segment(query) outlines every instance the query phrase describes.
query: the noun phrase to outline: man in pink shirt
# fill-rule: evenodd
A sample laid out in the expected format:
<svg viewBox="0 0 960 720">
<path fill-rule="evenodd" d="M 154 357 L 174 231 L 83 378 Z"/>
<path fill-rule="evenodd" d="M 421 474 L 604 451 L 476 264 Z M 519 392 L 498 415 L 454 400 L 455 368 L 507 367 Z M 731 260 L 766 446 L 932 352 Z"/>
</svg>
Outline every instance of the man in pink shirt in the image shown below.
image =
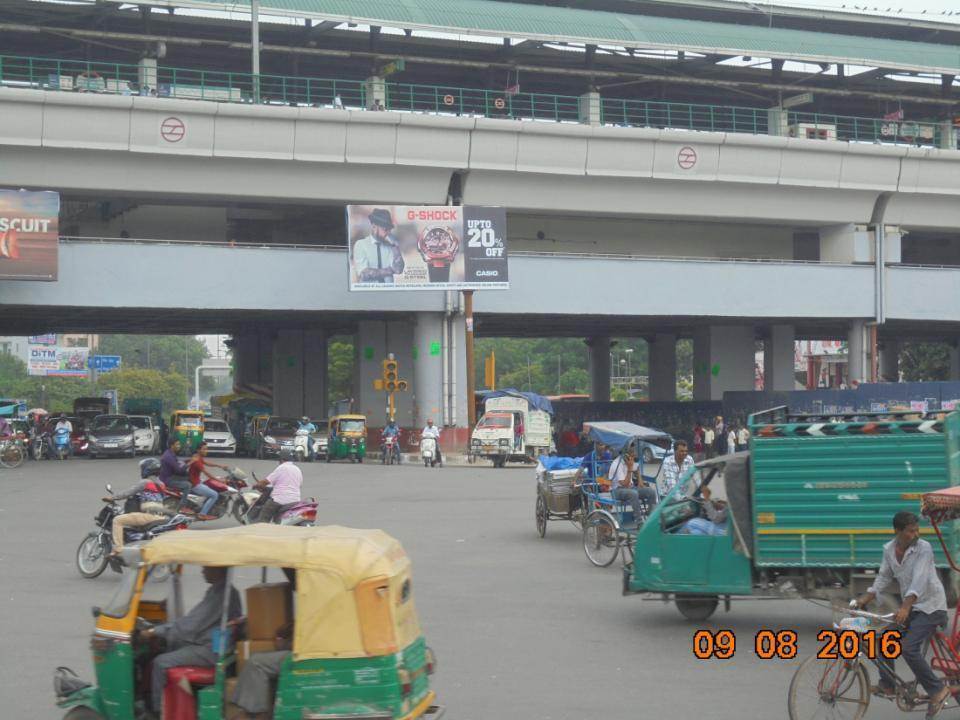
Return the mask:
<svg viewBox="0 0 960 720">
<path fill-rule="evenodd" d="M 292 461 L 293 454 L 291 450 L 286 449 L 280 452 L 279 465 L 266 478 L 258 482 L 258 486 L 262 488 L 271 487 L 271 495 L 264 505 L 258 517 L 258 522 L 274 522 L 284 508 L 301 501 L 301 489 L 303 478 L 301 470 Z"/>
</svg>

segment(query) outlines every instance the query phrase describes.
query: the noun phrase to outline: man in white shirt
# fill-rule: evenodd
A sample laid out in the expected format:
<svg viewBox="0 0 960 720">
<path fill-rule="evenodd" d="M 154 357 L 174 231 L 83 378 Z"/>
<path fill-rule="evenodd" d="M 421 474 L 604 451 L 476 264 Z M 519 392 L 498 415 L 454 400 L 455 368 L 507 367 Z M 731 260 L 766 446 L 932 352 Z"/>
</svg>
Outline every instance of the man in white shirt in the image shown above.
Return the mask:
<svg viewBox="0 0 960 720">
<path fill-rule="evenodd" d="M 694 467 L 694 460 L 689 456 L 687 442 L 679 439 L 674 445 L 674 453 L 663 460 L 660 471 L 659 483 L 662 497 L 665 497 L 672 490 L 689 468 Z"/>
<path fill-rule="evenodd" d="M 742 451 L 747 449 L 750 433 L 745 425 L 741 425 L 737 432 L 737 448 Z"/>
<path fill-rule="evenodd" d="M 428 418 L 426 424 L 421 433 L 421 438 L 431 437 L 435 439 L 435 450 L 438 464 L 442 467 L 442 458 L 439 441 L 440 437 L 440 429 L 434 425 L 432 418 Z"/>
<path fill-rule="evenodd" d="M 265 503 L 256 521 L 269 523 L 274 521 L 285 507 L 301 501 L 301 490 L 303 479 L 302 472 L 292 461 L 293 451 L 285 448 L 280 454 L 279 465 L 265 479 L 258 482 L 258 486 L 262 488 L 268 486 L 272 488 L 270 497 Z"/>
<path fill-rule="evenodd" d="M 715 453 L 715 431 L 708 425 L 704 430 L 704 447 L 706 458 L 712 458 Z"/>
<path fill-rule="evenodd" d="M 382 208 L 375 208 L 368 217 L 371 228 L 371 234 L 358 240 L 353 247 L 353 262 L 358 281 L 368 283 L 393 284 L 395 274 L 403 273 L 405 264 L 399 248 L 391 233 L 394 226 L 390 212 Z"/>
<path fill-rule="evenodd" d="M 69 439 L 73 432 L 73 428 L 72 423 L 68 420 L 64 414 L 61 414 L 54 430 L 54 434 L 62 429 L 67 430 L 68 444 L 68 452 L 71 456 L 73 453 L 73 446 Z"/>
<path fill-rule="evenodd" d="M 616 501 L 630 504 L 633 512 L 635 522 L 639 523 L 646 517 L 640 505 L 640 499 L 643 498 L 649 510 L 657 504 L 657 495 L 655 490 L 645 485 L 637 488 L 633 487 L 632 482 L 634 467 L 634 458 L 632 450 L 628 449 L 611 463 L 608 475 L 611 487 L 611 497 Z"/>
</svg>

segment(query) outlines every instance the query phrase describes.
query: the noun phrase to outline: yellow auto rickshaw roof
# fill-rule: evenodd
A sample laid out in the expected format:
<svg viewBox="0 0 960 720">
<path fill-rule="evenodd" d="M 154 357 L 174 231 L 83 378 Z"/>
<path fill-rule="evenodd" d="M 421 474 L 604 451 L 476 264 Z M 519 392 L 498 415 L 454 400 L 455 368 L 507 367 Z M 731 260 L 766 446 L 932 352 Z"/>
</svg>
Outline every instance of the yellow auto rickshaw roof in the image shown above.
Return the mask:
<svg viewBox="0 0 960 720">
<path fill-rule="evenodd" d="M 345 589 L 351 589 L 365 579 L 384 576 L 392 577 L 407 570 L 410 565 L 409 558 L 397 540 L 380 530 L 354 529 L 340 526 L 298 527 L 261 523 L 252 525 L 211 531 L 189 530 L 163 534 L 155 538 L 141 549 L 142 560 L 149 564 L 183 563 L 216 566 L 257 566 L 286 567 L 335 575 L 340 578 Z"/>
<path fill-rule="evenodd" d="M 344 419 L 351 420 L 361 420 L 366 421 L 366 416 L 361 414 L 345 414 L 341 415 L 334 416 L 330 419 L 331 421 Z"/>
<path fill-rule="evenodd" d="M 175 410 L 173 414 L 176 415 L 180 415 L 203 416 L 204 412 L 200 410 Z"/>
</svg>

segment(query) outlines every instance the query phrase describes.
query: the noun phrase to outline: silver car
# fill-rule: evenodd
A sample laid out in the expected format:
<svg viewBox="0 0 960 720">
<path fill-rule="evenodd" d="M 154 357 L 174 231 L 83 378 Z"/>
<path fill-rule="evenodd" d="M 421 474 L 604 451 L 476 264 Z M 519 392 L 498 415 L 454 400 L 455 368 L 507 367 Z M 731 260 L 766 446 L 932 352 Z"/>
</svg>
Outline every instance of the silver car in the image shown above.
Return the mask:
<svg viewBox="0 0 960 720">
<path fill-rule="evenodd" d="M 204 440 L 207 444 L 209 453 L 214 454 L 235 455 L 237 451 L 237 442 L 235 437 L 224 420 L 212 418 L 204 418 Z"/>
<path fill-rule="evenodd" d="M 136 451 L 134 438 L 135 428 L 127 415 L 100 415 L 95 417 L 87 429 L 88 448 L 87 453 L 91 459 L 104 456 L 121 456 L 134 457 Z"/>
</svg>

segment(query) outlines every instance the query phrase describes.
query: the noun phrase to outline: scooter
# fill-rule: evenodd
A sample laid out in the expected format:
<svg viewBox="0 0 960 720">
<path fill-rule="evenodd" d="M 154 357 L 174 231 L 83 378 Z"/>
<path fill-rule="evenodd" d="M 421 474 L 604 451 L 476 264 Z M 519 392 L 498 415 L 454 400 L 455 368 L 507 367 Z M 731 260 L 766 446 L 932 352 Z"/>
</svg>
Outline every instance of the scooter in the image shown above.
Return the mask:
<svg viewBox="0 0 960 720">
<path fill-rule="evenodd" d="M 120 558 L 110 556 L 113 549 L 112 523 L 115 517 L 125 512 L 124 502 L 113 498 L 112 486 L 108 483 L 105 488 L 111 496 L 95 519 L 97 530 L 89 532 L 77 549 L 76 564 L 79 573 L 84 577 L 90 579 L 98 577 L 109 566 L 114 572 L 121 573 L 123 566 Z M 160 534 L 174 530 L 186 529 L 193 519 L 181 514 L 176 514 L 171 517 L 157 520 L 139 528 L 124 528 L 124 543 L 147 541 Z M 170 572 L 157 569 L 151 575 L 151 579 L 160 580 Z"/>
<path fill-rule="evenodd" d="M 399 436 L 395 435 L 391 435 L 382 437 L 381 448 L 381 458 L 382 464 L 400 464 L 401 460 Z"/>
<path fill-rule="evenodd" d="M 428 436 L 420 438 L 420 455 L 425 467 L 435 467 L 437 463 L 437 442 L 435 438 Z"/>
<path fill-rule="evenodd" d="M 273 520 L 274 524 L 298 526 L 313 526 L 316 518 L 318 503 L 313 497 L 289 505 L 283 508 L 278 516 Z M 266 502 L 272 496 L 272 487 L 268 485 L 262 488 L 259 499 L 250 507 L 243 524 L 251 524 L 259 521 L 259 514 Z M 254 473 L 254 480 L 258 479 Z"/>
<path fill-rule="evenodd" d="M 216 480 L 208 479 L 203 483 L 217 492 L 218 497 L 208 513 L 216 519 L 232 514 L 239 522 L 243 523 L 242 517 L 247 513 L 249 506 L 245 489 L 249 487 L 246 481 L 246 474 L 238 468 L 232 468 L 225 477 Z M 181 493 L 174 488 L 168 486 L 163 489 L 164 497 L 164 506 L 170 512 L 177 512 L 181 504 Z M 196 495 L 188 492 L 186 506 L 194 512 L 199 512 L 206 500 L 205 496 Z"/>
<path fill-rule="evenodd" d="M 297 457 L 297 462 L 302 462 L 306 461 L 311 462 L 315 459 L 315 454 L 310 449 L 310 440 L 309 433 L 305 430 L 299 430 L 295 433 L 294 440 L 294 451 Z"/>
<path fill-rule="evenodd" d="M 55 431 L 53 441 L 53 446 L 57 457 L 61 460 L 66 459 L 70 453 L 70 432 L 65 428 L 60 428 Z"/>
</svg>

